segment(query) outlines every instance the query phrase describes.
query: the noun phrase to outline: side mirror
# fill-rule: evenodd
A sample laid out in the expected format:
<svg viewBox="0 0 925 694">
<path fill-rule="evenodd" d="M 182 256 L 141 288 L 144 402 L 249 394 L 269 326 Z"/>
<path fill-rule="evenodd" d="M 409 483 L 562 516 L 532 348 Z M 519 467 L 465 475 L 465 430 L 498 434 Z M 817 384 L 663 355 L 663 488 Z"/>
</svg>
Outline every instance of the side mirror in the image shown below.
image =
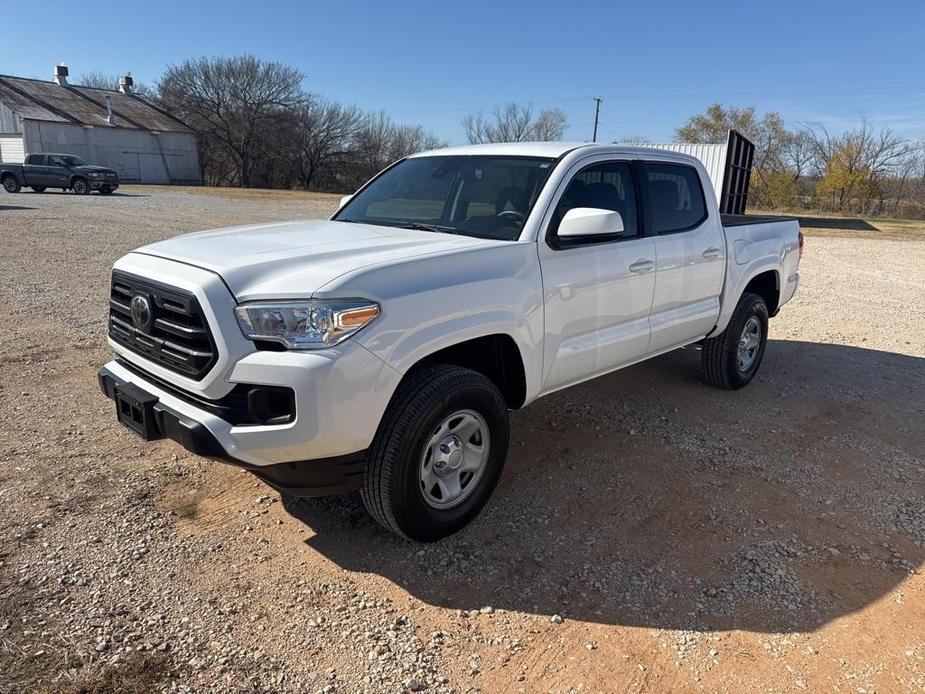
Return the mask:
<svg viewBox="0 0 925 694">
<path fill-rule="evenodd" d="M 340 199 L 339 204 L 337 209 L 339 210 L 342 208 L 352 199 L 353 195 L 345 195 Z"/>
<path fill-rule="evenodd" d="M 617 211 L 595 208 L 573 208 L 566 213 L 559 225 L 558 236 L 562 238 L 576 238 L 592 236 L 609 236 L 616 237 L 622 235 L 625 230 L 621 214 Z"/>
</svg>

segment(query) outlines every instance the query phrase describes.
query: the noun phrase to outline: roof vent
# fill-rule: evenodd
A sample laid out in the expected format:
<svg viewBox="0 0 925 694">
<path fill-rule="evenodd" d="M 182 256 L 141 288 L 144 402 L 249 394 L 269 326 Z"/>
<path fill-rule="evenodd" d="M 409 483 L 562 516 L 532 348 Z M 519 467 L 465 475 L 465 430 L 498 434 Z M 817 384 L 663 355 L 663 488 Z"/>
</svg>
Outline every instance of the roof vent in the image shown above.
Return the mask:
<svg viewBox="0 0 925 694">
<path fill-rule="evenodd" d="M 133 90 L 133 85 L 134 83 L 131 74 L 127 74 L 119 78 L 119 91 L 125 94 L 131 94 Z"/>
<path fill-rule="evenodd" d="M 69 74 L 68 66 L 61 64 L 54 67 L 54 81 L 58 84 L 62 86 L 68 86 L 67 78 Z"/>
<path fill-rule="evenodd" d="M 112 106 L 112 97 L 108 95 L 105 97 L 107 109 L 107 122 L 110 126 L 114 125 L 113 113 Z"/>
</svg>

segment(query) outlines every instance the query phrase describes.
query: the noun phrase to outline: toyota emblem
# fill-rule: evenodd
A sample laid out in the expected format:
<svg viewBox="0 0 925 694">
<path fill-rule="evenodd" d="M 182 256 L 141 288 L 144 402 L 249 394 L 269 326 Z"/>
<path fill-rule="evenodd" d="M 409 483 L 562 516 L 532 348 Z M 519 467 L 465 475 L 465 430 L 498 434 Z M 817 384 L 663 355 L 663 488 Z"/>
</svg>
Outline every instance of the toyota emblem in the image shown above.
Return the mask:
<svg viewBox="0 0 925 694">
<path fill-rule="evenodd" d="M 140 294 L 133 297 L 130 304 L 131 314 L 133 323 L 136 328 L 143 331 L 147 331 L 151 328 L 153 316 L 149 299 L 145 296 Z"/>
</svg>

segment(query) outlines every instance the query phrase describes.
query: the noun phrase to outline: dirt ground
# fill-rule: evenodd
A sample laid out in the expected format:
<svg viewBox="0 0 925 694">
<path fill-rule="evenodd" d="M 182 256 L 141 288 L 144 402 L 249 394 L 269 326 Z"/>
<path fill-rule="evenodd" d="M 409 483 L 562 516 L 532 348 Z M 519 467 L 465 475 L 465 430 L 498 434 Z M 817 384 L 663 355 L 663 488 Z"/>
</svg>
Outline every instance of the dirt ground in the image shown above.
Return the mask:
<svg viewBox="0 0 925 694">
<path fill-rule="evenodd" d="M 174 234 L 230 224 L 326 215 L 337 196 L 125 187 L 112 197 L 25 193 L 0 197 L 0 649 L 0 691 L 105 691 L 488 692 L 758 691 L 925 692 L 925 225 L 867 222 L 868 230 L 819 219 L 809 232 L 798 296 L 774 319 L 762 372 L 748 388 L 732 393 L 710 389 L 699 379 L 699 352 L 688 348 L 543 399 L 513 416 L 512 451 L 500 485 L 481 517 L 460 534 L 433 546 L 405 543 L 377 528 L 354 497 L 287 502 L 246 472 L 190 455 L 171 442 L 145 443 L 116 423 L 113 408 L 96 386 L 96 370 L 111 357 L 105 343 L 108 273 L 113 260 L 136 246 Z"/>
</svg>

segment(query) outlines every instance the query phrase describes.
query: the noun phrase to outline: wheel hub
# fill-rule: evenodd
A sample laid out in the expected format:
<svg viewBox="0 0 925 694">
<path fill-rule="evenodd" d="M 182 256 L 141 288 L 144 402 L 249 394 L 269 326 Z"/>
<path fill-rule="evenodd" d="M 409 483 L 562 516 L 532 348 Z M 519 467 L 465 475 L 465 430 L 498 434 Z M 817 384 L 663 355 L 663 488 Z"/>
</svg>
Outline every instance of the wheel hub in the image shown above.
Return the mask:
<svg viewBox="0 0 925 694">
<path fill-rule="evenodd" d="M 489 455 L 489 432 L 487 423 L 479 413 L 472 410 L 461 410 L 446 417 L 434 430 L 422 453 L 419 476 L 421 492 L 427 504 L 438 509 L 450 509 L 460 504 L 474 491 L 486 468 Z"/>
<path fill-rule="evenodd" d="M 442 439 L 437 448 L 437 456 L 434 461 L 435 472 L 439 475 L 445 475 L 454 470 L 458 469 L 463 461 L 463 446 L 458 436 L 452 435 Z"/>
<path fill-rule="evenodd" d="M 758 319 L 753 316 L 746 322 L 737 346 L 737 365 L 740 372 L 746 372 L 752 365 L 756 359 L 761 342 L 761 328 Z"/>
</svg>

